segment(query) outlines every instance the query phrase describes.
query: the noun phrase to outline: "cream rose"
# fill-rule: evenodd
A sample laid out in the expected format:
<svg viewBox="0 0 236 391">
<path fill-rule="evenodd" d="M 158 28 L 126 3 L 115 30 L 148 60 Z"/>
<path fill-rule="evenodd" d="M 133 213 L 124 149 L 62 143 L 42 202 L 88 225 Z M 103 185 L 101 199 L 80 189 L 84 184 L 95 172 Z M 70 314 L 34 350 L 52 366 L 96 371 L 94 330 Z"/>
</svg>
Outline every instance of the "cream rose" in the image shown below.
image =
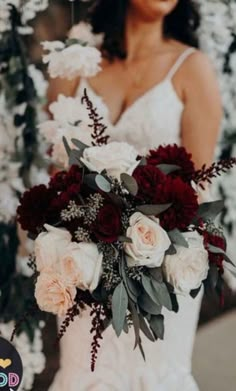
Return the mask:
<svg viewBox="0 0 236 391">
<path fill-rule="evenodd" d="M 71 242 L 71 234 L 67 230 L 63 229 L 56 228 L 52 226 L 45 224 L 45 229 L 46 227 L 47 232 L 43 232 L 39 234 L 39 235 L 35 241 L 34 250 L 36 258 L 36 263 L 37 269 L 40 273 L 44 268 L 51 268 L 56 265 L 59 261 L 61 254 L 64 254 L 66 248 Z"/>
<path fill-rule="evenodd" d="M 60 264 L 60 270 L 66 281 L 69 285 L 71 284 L 77 286 L 79 289 L 92 291 L 95 290 L 98 285 L 101 276 L 102 270 L 102 261 L 103 257 L 102 253 L 99 253 L 97 246 L 93 243 L 77 243 L 73 242 L 67 247 L 65 252 L 61 259 Z"/>
<path fill-rule="evenodd" d="M 61 274 L 57 273 L 53 270 L 49 269 L 44 269 L 40 274 L 37 280 L 35 291 L 35 296 L 38 304 L 41 310 L 52 313 L 59 316 L 65 316 L 69 308 L 71 308 L 73 304 L 76 294 L 76 287 L 66 284 L 65 280 Z"/>
<path fill-rule="evenodd" d="M 130 226 L 127 230 L 126 236 L 132 240 L 132 243 L 125 243 L 124 247 L 125 251 L 128 256 L 127 261 L 129 267 L 138 266 L 146 266 L 152 268 L 161 266 L 164 258 L 165 252 L 170 246 L 171 242 L 167 234 L 159 224 L 159 219 L 153 217 L 149 218 L 138 211 L 131 216 L 130 221 Z"/>
<path fill-rule="evenodd" d="M 209 266 L 208 257 L 208 253 L 205 249 L 203 243 L 203 238 L 196 232 L 187 232 L 183 234 L 189 245 L 189 249 L 181 246 L 175 246 L 177 251 L 176 255 L 166 255 L 163 265 L 163 269 L 166 279 L 174 288 L 176 293 L 183 294 L 189 294 L 193 290 L 198 289 L 201 285 L 203 280 L 207 278 Z"/>
<path fill-rule="evenodd" d="M 124 142 L 112 142 L 108 144 L 103 146 L 97 146 L 85 149 L 81 160 L 91 171 L 95 171 L 101 173 L 105 169 L 107 170 L 108 174 L 120 180 L 120 173 L 126 173 L 131 175 L 136 167 L 140 163 L 137 161 L 138 153 L 134 147 Z"/>
</svg>

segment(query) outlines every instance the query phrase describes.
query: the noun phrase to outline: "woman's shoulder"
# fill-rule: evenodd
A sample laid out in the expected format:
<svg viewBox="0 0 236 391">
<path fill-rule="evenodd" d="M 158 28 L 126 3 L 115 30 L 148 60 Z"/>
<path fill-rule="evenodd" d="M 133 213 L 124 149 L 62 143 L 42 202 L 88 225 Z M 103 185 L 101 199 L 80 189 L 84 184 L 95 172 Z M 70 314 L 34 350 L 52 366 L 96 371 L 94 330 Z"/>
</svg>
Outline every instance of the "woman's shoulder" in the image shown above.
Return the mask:
<svg viewBox="0 0 236 391">
<path fill-rule="evenodd" d="M 187 82 L 191 82 L 192 85 L 196 84 L 196 85 L 200 82 L 202 83 L 208 80 L 208 83 L 213 80 L 216 80 L 216 76 L 214 66 L 207 54 L 199 49 L 183 44 L 175 40 L 174 44 L 178 54 L 177 58 L 179 58 L 181 65 L 177 73 L 177 78 L 183 79 Z"/>
</svg>

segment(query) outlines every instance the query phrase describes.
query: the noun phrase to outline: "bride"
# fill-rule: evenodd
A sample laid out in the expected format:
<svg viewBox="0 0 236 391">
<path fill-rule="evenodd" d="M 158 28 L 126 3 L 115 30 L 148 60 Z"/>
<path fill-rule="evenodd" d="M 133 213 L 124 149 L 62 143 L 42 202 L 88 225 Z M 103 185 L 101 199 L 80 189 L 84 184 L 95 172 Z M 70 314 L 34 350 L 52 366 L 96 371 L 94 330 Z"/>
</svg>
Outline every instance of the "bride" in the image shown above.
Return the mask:
<svg viewBox="0 0 236 391">
<path fill-rule="evenodd" d="M 126 141 L 135 146 L 141 154 L 163 143 L 175 143 L 183 145 L 192 153 L 196 166 L 200 167 L 204 163 L 210 164 L 212 160 L 221 120 L 221 106 L 217 83 L 211 66 L 205 55 L 196 49 L 197 43 L 194 34 L 198 24 L 199 18 L 194 6 L 190 0 L 101 0 L 96 2 L 89 18 L 96 33 L 104 32 L 102 71 L 97 76 L 90 79 L 71 82 L 60 80 L 52 81 L 49 90 L 49 101 L 54 101 L 58 94 L 82 96 L 85 86 L 90 97 L 101 112 L 108 127 L 112 140 Z M 191 376 L 191 358 L 202 293 L 195 299 L 188 297 L 178 297 L 180 311 L 176 314 L 165 310 L 165 340 L 152 343 L 143 337 L 143 344 L 146 356 L 146 363 L 138 350 L 133 351 L 134 337 L 132 333 L 122 335 L 118 340 L 111 326 L 106 330 L 99 354 L 95 373 L 90 373 L 90 330 L 89 311 L 83 314 L 83 318 L 78 318 L 69 328 L 61 343 L 61 367 L 49 391 L 197 391 L 198 387 Z"/>
</svg>

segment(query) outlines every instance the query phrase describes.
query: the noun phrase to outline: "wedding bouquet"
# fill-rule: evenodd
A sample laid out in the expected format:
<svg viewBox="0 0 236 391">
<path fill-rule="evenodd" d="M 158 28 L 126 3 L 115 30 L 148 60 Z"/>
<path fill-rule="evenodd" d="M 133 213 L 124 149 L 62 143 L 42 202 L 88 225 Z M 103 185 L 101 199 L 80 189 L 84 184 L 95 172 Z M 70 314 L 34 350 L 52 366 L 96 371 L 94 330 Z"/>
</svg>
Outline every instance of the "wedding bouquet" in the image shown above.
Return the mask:
<svg viewBox="0 0 236 391">
<path fill-rule="evenodd" d="M 65 317 L 59 333 L 60 338 L 72 320 L 87 307 L 91 307 L 91 331 L 94 335 L 92 346 L 92 371 L 94 367 L 100 340 L 104 331 L 111 323 L 118 337 L 133 326 L 135 333 L 135 347 L 139 345 L 142 355 L 141 332 L 152 341 L 164 338 L 164 324 L 163 307 L 170 311 L 178 312 L 178 295 L 190 295 L 194 298 L 199 292 L 203 282 L 206 286 L 214 288 L 222 296 L 222 277 L 224 270 L 224 261 L 231 262 L 226 254 L 226 243 L 222 230 L 212 222 L 224 207 L 222 201 L 200 203 L 201 190 L 213 178 L 236 164 L 236 159 L 218 162 L 209 167 L 196 170 L 190 154 L 182 147 L 175 145 L 160 146 L 143 157 L 139 156 L 135 148 L 124 142 L 107 142 L 109 137 L 104 134 L 106 129 L 99 121 L 99 117 L 86 94 L 85 100 L 90 111 L 90 117 L 93 121 L 92 146 L 88 146 L 75 139 L 69 140 L 63 139 L 68 158 L 68 170 L 59 171 L 51 179 L 48 186 L 39 185 L 25 192 L 18 208 L 18 219 L 23 229 L 28 231 L 31 238 L 35 239 L 35 253 L 30 265 L 35 269 L 35 295 L 38 306 L 41 310 Z"/>
</svg>

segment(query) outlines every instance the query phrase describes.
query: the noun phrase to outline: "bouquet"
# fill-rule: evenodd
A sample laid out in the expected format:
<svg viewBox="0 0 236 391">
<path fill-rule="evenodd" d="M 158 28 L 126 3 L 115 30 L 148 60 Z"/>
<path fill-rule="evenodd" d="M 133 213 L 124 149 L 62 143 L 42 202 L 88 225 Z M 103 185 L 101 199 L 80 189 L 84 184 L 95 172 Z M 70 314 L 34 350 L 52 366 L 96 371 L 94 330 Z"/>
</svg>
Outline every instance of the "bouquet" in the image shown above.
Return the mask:
<svg viewBox="0 0 236 391">
<path fill-rule="evenodd" d="M 112 325 L 117 336 L 133 327 L 135 332 L 135 344 L 144 356 L 141 339 L 143 334 L 151 341 L 164 338 L 164 325 L 163 306 L 170 311 L 178 312 L 178 295 L 190 295 L 195 298 L 204 283 L 206 287 L 216 289 L 222 299 L 222 278 L 224 271 L 224 262 L 231 262 L 226 253 L 226 242 L 222 229 L 214 225 L 214 220 L 224 207 L 222 201 L 200 203 L 201 190 L 216 176 L 230 168 L 236 163 L 236 159 L 221 161 L 208 168 L 204 166 L 200 170 L 196 170 L 190 154 L 182 147 L 175 145 L 160 146 L 143 157 L 139 156 L 134 147 L 124 142 L 107 142 L 106 128 L 100 123 L 100 118 L 85 92 L 82 102 L 87 102 L 91 123 L 93 146 L 87 146 L 77 139 L 63 140 L 68 157 L 68 169 L 57 172 L 51 179 L 48 185 L 35 186 L 22 196 L 18 210 L 18 219 L 22 227 L 35 241 L 34 255 L 31 259 L 31 265 L 35 272 L 35 296 L 38 306 L 41 310 L 65 317 L 59 332 L 59 338 L 64 334 L 70 322 L 87 308 L 91 307 L 91 333 L 93 333 L 91 366 L 94 370 L 100 340 L 105 329 Z"/>
</svg>

